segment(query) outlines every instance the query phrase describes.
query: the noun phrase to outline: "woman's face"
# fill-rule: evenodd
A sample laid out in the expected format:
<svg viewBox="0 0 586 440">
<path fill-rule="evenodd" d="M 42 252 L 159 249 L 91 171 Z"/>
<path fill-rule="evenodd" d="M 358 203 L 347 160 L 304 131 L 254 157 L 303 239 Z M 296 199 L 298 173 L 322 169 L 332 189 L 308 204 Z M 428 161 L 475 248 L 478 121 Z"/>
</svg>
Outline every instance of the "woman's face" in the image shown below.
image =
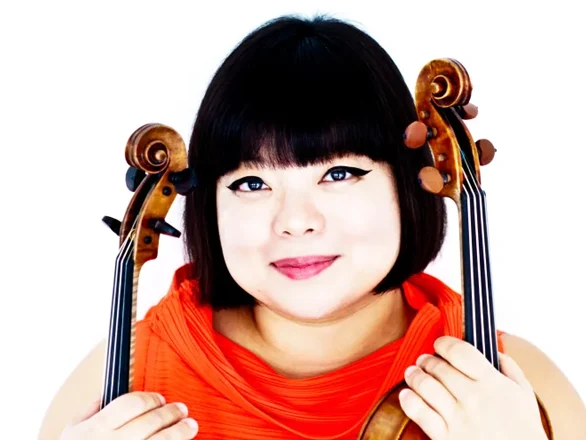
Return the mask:
<svg viewBox="0 0 586 440">
<path fill-rule="evenodd" d="M 323 320 L 341 316 L 347 310 L 365 301 L 373 289 L 391 269 L 397 258 L 400 242 L 400 214 L 394 179 L 388 165 L 374 162 L 367 157 L 349 156 L 322 164 L 305 167 L 271 168 L 244 166 L 222 177 L 217 185 L 217 213 L 221 246 L 228 270 L 237 283 L 260 302 L 277 313 L 301 321 Z"/>
</svg>

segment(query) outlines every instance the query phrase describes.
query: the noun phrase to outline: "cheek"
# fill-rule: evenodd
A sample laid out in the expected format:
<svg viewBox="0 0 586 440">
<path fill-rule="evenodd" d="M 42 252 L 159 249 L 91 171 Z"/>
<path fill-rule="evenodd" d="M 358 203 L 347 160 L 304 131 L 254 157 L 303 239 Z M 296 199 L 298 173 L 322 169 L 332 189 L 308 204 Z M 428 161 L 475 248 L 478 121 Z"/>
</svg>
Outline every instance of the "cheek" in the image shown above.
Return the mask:
<svg viewBox="0 0 586 440">
<path fill-rule="evenodd" d="M 219 201 L 217 215 L 220 240 L 225 258 L 229 265 L 231 260 L 240 265 L 243 263 L 242 258 L 253 258 L 263 249 L 267 247 L 270 241 L 270 214 L 268 209 L 264 209 L 256 205 L 230 204 Z"/>
<path fill-rule="evenodd" d="M 343 229 L 344 235 L 358 242 L 371 246 L 388 248 L 397 245 L 400 237 L 400 219 L 398 203 L 392 190 L 379 192 L 374 191 L 363 197 L 349 199 L 343 210 L 344 215 L 339 217 L 339 223 Z"/>
<path fill-rule="evenodd" d="M 346 242 L 344 248 L 348 253 L 343 268 L 344 273 L 350 274 L 350 280 L 346 281 L 350 291 L 348 298 L 356 298 L 370 292 L 388 273 L 394 265 L 399 254 L 401 235 L 400 215 L 398 203 L 394 191 L 380 191 L 380 186 L 378 192 L 374 191 L 350 204 L 345 210 L 346 215 L 342 224 L 343 230 L 342 236 Z"/>
</svg>

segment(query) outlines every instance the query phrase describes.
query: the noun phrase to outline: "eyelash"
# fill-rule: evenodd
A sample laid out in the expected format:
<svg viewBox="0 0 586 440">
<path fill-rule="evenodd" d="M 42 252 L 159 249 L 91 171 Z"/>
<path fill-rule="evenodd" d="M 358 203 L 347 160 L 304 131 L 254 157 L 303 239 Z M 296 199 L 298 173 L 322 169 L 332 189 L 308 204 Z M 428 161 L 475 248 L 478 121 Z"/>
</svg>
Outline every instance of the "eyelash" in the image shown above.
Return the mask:
<svg viewBox="0 0 586 440">
<path fill-rule="evenodd" d="M 348 173 L 353 176 L 357 177 L 361 177 L 371 172 L 373 170 L 364 170 L 359 168 L 346 166 L 338 166 L 330 169 L 326 174 L 327 175 L 337 172 L 344 172 Z M 262 179 L 252 176 L 248 176 L 239 179 L 228 185 L 228 188 L 233 191 L 241 191 L 238 189 L 242 184 L 246 183 L 250 184 L 255 182 L 258 183 L 263 184 Z M 342 179 L 340 180 L 331 180 L 334 182 L 348 180 L 346 179 Z M 255 192 L 258 190 L 251 190 L 249 191 L 243 191 L 244 192 Z"/>
</svg>

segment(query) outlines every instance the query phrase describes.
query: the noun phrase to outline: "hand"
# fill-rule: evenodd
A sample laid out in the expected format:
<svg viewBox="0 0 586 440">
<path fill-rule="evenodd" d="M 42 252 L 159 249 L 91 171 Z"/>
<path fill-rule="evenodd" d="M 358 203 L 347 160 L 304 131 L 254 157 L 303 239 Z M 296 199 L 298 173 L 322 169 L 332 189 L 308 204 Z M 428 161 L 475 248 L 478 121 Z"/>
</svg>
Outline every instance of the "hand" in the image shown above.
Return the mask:
<svg viewBox="0 0 586 440">
<path fill-rule="evenodd" d="M 445 336 L 437 339 L 434 345 L 435 350 L 439 357 L 424 354 L 418 358 L 416 365 L 406 369 L 405 378 L 408 386 L 399 395 L 401 406 L 406 415 L 414 422 L 433 440 L 497 440 L 548 440 L 541 422 L 539 410 L 534 392 L 519 366 L 507 355 L 499 353 L 501 373 L 474 347 L 466 342 L 452 337 Z"/>
<path fill-rule="evenodd" d="M 60 440 L 116 440 L 120 439 L 129 440 L 183 440 L 192 439 L 197 434 L 198 426 L 194 420 L 187 418 L 187 408 L 181 403 L 165 404 L 165 399 L 157 393 L 139 392 L 132 392 L 119 397 L 99 411 L 101 399 L 97 399 L 67 426 L 61 436 Z"/>
</svg>

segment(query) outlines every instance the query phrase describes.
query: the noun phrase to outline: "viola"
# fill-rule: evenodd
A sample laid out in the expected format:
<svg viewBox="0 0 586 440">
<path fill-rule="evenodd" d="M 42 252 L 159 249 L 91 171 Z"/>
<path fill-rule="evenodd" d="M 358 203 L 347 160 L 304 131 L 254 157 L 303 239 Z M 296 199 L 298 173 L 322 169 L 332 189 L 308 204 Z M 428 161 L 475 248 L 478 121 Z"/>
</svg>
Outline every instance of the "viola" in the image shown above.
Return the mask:
<svg viewBox="0 0 586 440">
<path fill-rule="evenodd" d="M 140 272 L 145 263 L 157 258 L 160 234 L 180 238 L 180 232 L 164 220 L 177 194 L 186 195 L 198 184 L 194 171 L 187 167 L 187 154 L 184 142 L 179 134 L 169 127 L 159 124 L 146 124 L 135 131 L 128 140 L 125 151 L 125 157 L 129 167 L 126 176 L 126 186 L 133 194 L 122 221 L 106 216 L 101 220 L 119 236 L 119 249 L 115 265 L 109 329 L 108 333 L 101 409 L 119 396 L 133 391 L 133 367 L 136 317 L 137 289 Z"/>
<path fill-rule="evenodd" d="M 461 269 L 463 308 L 463 339 L 481 352 L 495 368 L 499 371 L 497 335 L 494 311 L 488 236 L 486 194 L 481 184 L 480 167 L 488 164 L 493 160 L 496 150 L 491 142 L 485 139 L 474 141 L 464 122 L 477 116 L 477 108 L 470 103 L 472 85 L 467 71 L 461 63 L 453 59 L 436 59 L 425 65 L 418 76 L 414 98 L 418 119 L 408 126 L 403 137 L 406 148 L 429 148 L 434 165 L 421 169 L 418 176 L 421 188 L 440 197 L 447 197 L 454 201 L 458 209 L 461 252 Z M 404 380 L 381 398 L 366 420 L 359 435 L 359 440 L 422 440 L 430 438 L 403 413 L 399 402 L 399 392 L 407 386 Z M 552 430 L 547 412 L 538 396 L 536 395 L 544 428 L 549 439 L 553 439 Z"/>
</svg>

